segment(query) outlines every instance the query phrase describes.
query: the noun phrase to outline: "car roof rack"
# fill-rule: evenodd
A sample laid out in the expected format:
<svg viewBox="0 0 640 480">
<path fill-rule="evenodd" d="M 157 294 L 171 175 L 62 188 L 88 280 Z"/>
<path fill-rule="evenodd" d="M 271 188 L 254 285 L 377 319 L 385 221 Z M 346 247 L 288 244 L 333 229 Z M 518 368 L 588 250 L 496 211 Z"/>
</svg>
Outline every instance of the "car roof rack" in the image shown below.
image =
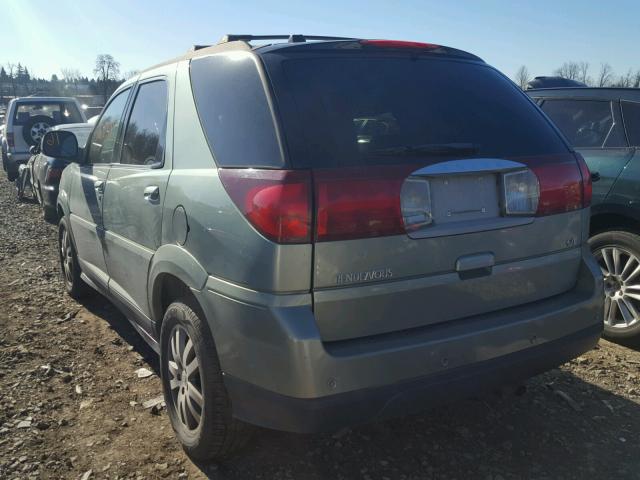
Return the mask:
<svg viewBox="0 0 640 480">
<path fill-rule="evenodd" d="M 243 41 L 248 42 L 254 40 L 286 40 L 290 43 L 303 43 L 309 40 L 327 41 L 336 40 L 355 40 L 351 37 L 323 36 L 296 34 L 276 35 L 261 35 L 239 34 L 227 34 L 222 37 L 218 44 L 228 43 L 234 41 Z"/>
</svg>

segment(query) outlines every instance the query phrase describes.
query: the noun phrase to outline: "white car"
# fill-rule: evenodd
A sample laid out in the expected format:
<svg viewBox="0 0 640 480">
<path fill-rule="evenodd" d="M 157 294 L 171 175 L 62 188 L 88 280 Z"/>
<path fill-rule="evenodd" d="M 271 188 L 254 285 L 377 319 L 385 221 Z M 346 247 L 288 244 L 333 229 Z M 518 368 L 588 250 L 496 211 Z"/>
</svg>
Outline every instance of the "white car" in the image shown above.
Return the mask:
<svg viewBox="0 0 640 480">
<path fill-rule="evenodd" d="M 11 100 L 6 112 L 5 131 L 6 155 L 3 150 L 3 165 L 9 180 L 14 181 L 18 174 L 19 165 L 27 162 L 30 156 L 29 149 L 32 145 L 39 145 L 42 138 L 53 126 L 61 124 L 86 123 L 86 118 L 77 100 L 69 97 L 25 97 Z"/>
</svg>

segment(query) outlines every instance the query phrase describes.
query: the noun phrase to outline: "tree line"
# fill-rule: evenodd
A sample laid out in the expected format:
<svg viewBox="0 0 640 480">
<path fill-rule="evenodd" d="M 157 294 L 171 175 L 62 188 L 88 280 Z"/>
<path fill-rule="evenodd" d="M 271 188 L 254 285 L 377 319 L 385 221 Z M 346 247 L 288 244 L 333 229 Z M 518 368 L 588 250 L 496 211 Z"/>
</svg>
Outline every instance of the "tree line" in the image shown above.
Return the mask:
<svg viewBox="0 0 640 480">
<path fill-rule="evenodd" d="M 0 104 L 6 103 L 9 98 L 29 95 L 46 96 L 100 95 L 105 103 L 113 91 L 124 81 L 138 73 L 133 71 L 121 75 L 119 63 L 109 54 L 98 54 L 96 59 L 92 77 L 83 76 L 77 68 L 71 67 L 61 68 L 60 75 L 53 73 L 49 79 L 33 76 L 26 65 L 10 62 L 0 65 Z"/>
<path fill-rule="evenodd" d="M 554 75 L 560 77 L 581 82 L 589 86 L 596 87 L 609 87 L 640 88 L 640 69 L 634 71 L 630 69 L 624 74 L 617 76 L 611 66 L 607 63 L 601 63 L 599 68 L 592 77 L 589 62 L 577 62 L 571 61 L 563 63 L 560 67 L 553 71 Z M 515 83 L 524 89 L 533 78 L 524 64 L 516 72 L 514 78 Z"/>
</svg>

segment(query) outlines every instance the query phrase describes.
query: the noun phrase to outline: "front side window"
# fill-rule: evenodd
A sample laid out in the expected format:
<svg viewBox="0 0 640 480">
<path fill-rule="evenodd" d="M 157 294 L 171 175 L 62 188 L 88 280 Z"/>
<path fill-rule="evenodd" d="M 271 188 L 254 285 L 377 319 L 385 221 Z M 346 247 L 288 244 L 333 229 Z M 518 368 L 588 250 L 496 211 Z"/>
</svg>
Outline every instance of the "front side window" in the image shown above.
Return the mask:
<svg viewBox="0 0 640 480">
<path fill-rule="evenodd" d="M 622 110 L 627 133 L 628 138 L 631 146 L 640 146 L 640 103 L 622 101 Z"/>
<path fill-rule="evenodd" d="M 163 163 L 164 155 L 165 136 L 167 119 L 167 86 L 165 81 L 155 81 L 140 85 L 125 132 L 121 164 L 142 165 L 152 166 Z"/>
<path fill-rule="evenodd" d="M 625 147 L 626 143 L 621 125 L 616 122 L 612 103 L 608 101 L 560 99 L 546 99 L 542 105 L 543 110 L 563 133 L 570 143 L 576 148 L 606 148 Z"/>
<path fill-rule="evenodd" d="M 118 133 L 123 120 L 123 116 L 130 90 L 128 89 L 117 95 L 106 108 L 105 112 L 98 122 L 92 135 L 88 159 L 90 164 L 100 164 L 117 162 L 117 143 Z"/>
</svg>

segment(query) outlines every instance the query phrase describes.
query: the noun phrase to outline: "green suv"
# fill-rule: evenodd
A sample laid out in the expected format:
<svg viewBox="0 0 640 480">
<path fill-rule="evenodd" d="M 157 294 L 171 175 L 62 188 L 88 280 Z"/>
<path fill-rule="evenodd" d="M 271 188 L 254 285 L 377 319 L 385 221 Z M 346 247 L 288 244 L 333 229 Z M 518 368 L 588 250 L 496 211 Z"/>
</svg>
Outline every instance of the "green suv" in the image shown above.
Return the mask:
<svg viewBox="0 0 640 480">
<path fill-rule="evenodd" d="M 90 286 L 112 299 L 159 354 L 167 408 L 175 431 L 187 453 L 199 459 L 219 458 L 233 451 L 246 438 L 247 424 L 298 432 L 318 432 L 414 411 L 548 370 L 594 347 L 602 331 L 602 275 L 587 246 L 592 181 L 586 166 L 531 100 L 504 75 L 469 53 L 431 43 L 291 36 L 286 43 L 253 36 L 231 36 L 214 46 L 194 49 L 182 57 L 148 69 L 121 86 L 111 97 L 81 153 L 72 131 L 49 132 L 42 143 L 45 154 L 74 160 L 63 172 L 58 194 L 60 257 L 67 293 L 80 297 Z"/>
<path fill-rule="evenodd" d="M 613 339 L 627 339 L 640 337 L 640 98 L 640 89 L 628 88 L 547 88 L 527 91 L 556 125 L 568 140 L 584 158 L 593 175 L 593 199 L 590 235 L 590 244 L 604 274 L 605 288 L 604 335 Z"/>
</svg>

